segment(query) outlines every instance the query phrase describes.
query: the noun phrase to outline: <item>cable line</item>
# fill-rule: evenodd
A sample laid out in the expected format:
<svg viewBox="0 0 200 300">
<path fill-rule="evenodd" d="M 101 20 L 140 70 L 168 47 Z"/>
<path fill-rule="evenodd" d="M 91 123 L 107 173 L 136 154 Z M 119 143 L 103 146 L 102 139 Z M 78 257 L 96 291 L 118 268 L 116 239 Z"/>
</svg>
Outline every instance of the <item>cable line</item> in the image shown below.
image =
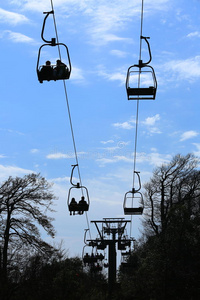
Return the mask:
<svg viewBox="0 0 200 300">
<path fill-rule="evenodd" d="M 133 183 L 132 190 L 134 190 L 135 182 L 135 173 L 136 169 L 137 151 L 137 144 L 139 119 L 139 99 L 137 99 L 136 119 L 135 139 L 134 155 L 133 162 Z M 144 5 L 144 1 L 142 0 L 141 15 L 141 19 L 140 36 L 140 42 L 139 57 L 139 61 L 141 61 L 142 51 L 142 38 L 143 26 L 143 15 Z M 132 227 L 133 215 L 131 215 L 130 233 L 130 238 L 132 234 Z M 139 72 L 138 81 L 138 90 L 140 87 L 140 80 L 141 72 Z M 132 207 L 133 205 L 133 197 L 132 199 Z M 134 197 L 134 194 L 133 195 Z"/>
<path fill-rule="evenodd" d="M 72 119 L 71 115 L 69 102 L 68 98 L 66 84 L 64 79 L 63 82 L 64 90 L 66 101 L 67 107 L 69 120 L 70 124 L 71 133 L 72 137 L 74 151 L 76 163 L 77 168 L 79 177 L 82 196 L 84 196 L 82 184 L 81 175 L 79 166 L 77 150 L 75 141 L 75 137 L 73 128 Z M 53 13 L 53 17 L 55 30 L 56 38 L 58 46 L 59 57 L 62 62 L 61 52 L 60 49 L 58 33 L 57 29 L 56 20 L 54 12 L 53 0 L 50 0 Z M 85 211 L 87 224 L 89 231 L 90 238 L 91 238 L 91 234 L 88 217 L 87 212 L 88 211 Z"/>
</svg>

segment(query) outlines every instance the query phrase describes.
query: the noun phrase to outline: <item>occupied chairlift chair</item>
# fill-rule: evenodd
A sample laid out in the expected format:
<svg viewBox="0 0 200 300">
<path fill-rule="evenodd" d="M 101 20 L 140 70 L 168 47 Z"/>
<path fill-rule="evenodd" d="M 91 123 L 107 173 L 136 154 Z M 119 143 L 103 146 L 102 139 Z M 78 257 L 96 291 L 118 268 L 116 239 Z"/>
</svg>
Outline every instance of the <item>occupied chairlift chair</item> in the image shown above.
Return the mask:
<svg viewBox="0 0 200 300">
<path fill-rule="evenodd" d="M 73 178 L 73 173 L 74 169 L 79 165 L 72 165 L 72 168 L 73 166 L 71 173 L 70 182 L 72 185 L 72 186 L 69 190 L 68 194 L 68 198 L 67 202 L 69 211 L 70 211 L 70 215 L 75 215 L 77 214 L 82 215 L 84 212 L 89 210 L 89 205 L 90 203 L 88 191 L 86 187 L 81 185 L 78 183 L 75 184 L 72 182 Z M 72 197 L 73 191 L 73 190 L 76 189 L 81 189 L 82 195 L 80 200 L 78 203 L 74 197 Z"/>
<path fill-rule="evenodd" d="M 124 214 L 127 215 L 142 215 L 144 207 L 143 195 L 142 194 L 142 193 L 138 191 L 141 189 L 141 183 L 140 179 L 139 172 L 136 171 L 133 173 L 137 174 L 138 179 L 139 183 L 139 188 L 137 189 L 133 188 L 132 191 L 130 191 L 125 194 L 123 207 L 124 209 Z M 129 202 L 127 205 L 128 199 L 131 204 Z"/>
<path fill-rule="evenodd" d="M 104 260 L 105 256 L 105 252 L 104 254 L 98 252 L 98 249 L 99 239 L 87 241 L 86 236 L 89 229 L 85 229 L 84 240 L 85 246 L 83 248 L 82 254 L 82 258 L 84 263 L 93 263 L 98 262 Z M 85 247 L 92 247 L 92 248 L 92 252 L 90 256 L 87 252 L 85 255 Z M 97 250 L 93 251 L 95 249 Z M 100 249 L 103 250 L 105 249 Z"/>
<path fill-rule="evenodd" d="M 149 62 L 150 63 L 152 59 L 150 46 L 148 41 L 149 37 L 147 37 L 141 36 L 140 38 L 145 40 L 147 44 L 150 58 L 149 57 L 149 61 L 145 63 L 144 64 L 142 60 L 139 60 L 138 64 L 133 65 L 128 68 L 126 80 L 126 88 L 127 92 L 128 100 L 154 100 L 156 96 L 157 84 L 157 82 L 155 74 L 153 67 L 149 66 Z"/>
<path fill-rule="evenodd" d="M 36 67 L 38 79 L 40 83 L 43 83 L 43 81 L 46 81 L 55 80 L 53 81 L 60 80 L 70 79 L 71 69 L 71 63 L 68 48 L 64 43 L 58 43 L 55 38 L 53 38 L 49 41 L 44 38 L 43 33 L 44 35 L 44 30 L 47 18 L 50 14 L 54 14 L 54 10 L 49 12 L 44 12 L 46 15 L 44 19 L 42 28 L 41 37 L 45 44 L 42 45 L 39 49 L 37 63 L 37 67 Z M 59 46 L 57 47 L 63 48 L 66 52 L 67 61 L 68 61 L 67 65 L 60 61 L 62 60 L 57 60 L 57 65 L 51 65 L 51 63 L 48 59 L 46 62 L 46 65 L 41 65 L 40 67 L 40 61 L 41 51 L 43 47 L 50 47 L 48 46 L 52 47 Z"/>
</svg>

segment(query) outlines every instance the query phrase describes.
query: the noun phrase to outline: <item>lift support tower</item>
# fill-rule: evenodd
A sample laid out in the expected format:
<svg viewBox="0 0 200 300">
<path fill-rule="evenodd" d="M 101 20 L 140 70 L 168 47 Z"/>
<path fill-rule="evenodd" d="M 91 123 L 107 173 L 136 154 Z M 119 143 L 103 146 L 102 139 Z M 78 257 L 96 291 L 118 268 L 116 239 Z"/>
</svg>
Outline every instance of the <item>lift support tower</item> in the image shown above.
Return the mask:
<svg viewBox="0 0 200 300">
<path fill-rule="evenodd" d="M 103 218 L 103 220 L 90 221 L 92 222 L 90 223 L 94 223 L 98 232 L 99 236 L 100 237 L 94 240 L 86 240 L 92 244 L 97 246 L 97 249 L 101 247 L 107 247 L 108 245 L 108 266 L 109 264 L 108 271 L 108 276 L 109 292 L 112 293 L 116 280 L 117 253 L 116 248 L 116 243 L 118 246 L 118 250 L 124 250 L 127 248 L 125 247 L 130 247 L 132 239 L 128 239 L 124 234 L 126 226 L 128 222 L 132 222 L 130 220 L 126 220 L 123 218 Z"/>
</svg>

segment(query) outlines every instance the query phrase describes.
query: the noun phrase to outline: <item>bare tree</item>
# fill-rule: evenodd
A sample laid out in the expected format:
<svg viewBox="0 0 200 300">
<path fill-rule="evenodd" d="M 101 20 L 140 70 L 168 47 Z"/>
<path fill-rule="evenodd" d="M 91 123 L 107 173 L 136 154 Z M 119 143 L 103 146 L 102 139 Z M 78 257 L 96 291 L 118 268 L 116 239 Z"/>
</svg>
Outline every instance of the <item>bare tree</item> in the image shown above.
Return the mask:
<svg viewBox="0 0 200 300">
<path fill-rule="evenodd" d="M 55 231 L 52 222 L 53 219 L 47 216 L 47 211 L 52 212 L 53 210 L 51 207 L 55 198 L 51 190 L 51 184 L 38 174 L 32 174 L 26 175 L 22 178 L 18 177 L 14 178 L 10 176 L 0 187 L 0 245 L 1 253 L 0 265 L 2 273 L 2 277 L 5 281 L 8 276 L 8 270 L 11 264 L 15 262 L 14 258 L 18 255 L 18 260 L 20 254 L 24 248 L 30 249 L 48 254 L 50 254 L 53 248 L 49 244 L 42 240 L 39 228 L 42 227 L 49 236 L 54 237 Z"/>
<path fill-rule="evenodd" d="M 170 163 L 162 165 L 161 167 L 156 168 L 151 179 L 144 187 L 146 191 L 145 196 L 146 215 L 145 218 L 145 228 L 151 231 L 158 236 L 160 232 L 164 232 L 170 220 L 170 214 L 177 204 L 184 204 L 190 212 L 191 216 L 195 209 L 195 205 L 199 210 L 200 188 L 200 172 L 196 168 L 198 165 L 198 158 L 191 154 L 183 156 L 179 154 L 174 157 Z"/>
</svg>

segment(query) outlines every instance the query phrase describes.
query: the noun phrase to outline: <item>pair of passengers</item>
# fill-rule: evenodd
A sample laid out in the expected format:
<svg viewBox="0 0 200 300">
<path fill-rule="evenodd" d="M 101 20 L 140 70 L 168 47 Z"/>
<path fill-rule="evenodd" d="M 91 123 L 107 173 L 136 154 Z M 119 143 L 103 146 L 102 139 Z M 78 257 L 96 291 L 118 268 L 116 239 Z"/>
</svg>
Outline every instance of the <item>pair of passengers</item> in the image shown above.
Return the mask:
<svg viewBox="0 0 200 300">
<path fill-rule="evenodd" d="M 60 61 L 62 60 L 58 60 L 56 61 L 56 65 L 53 69 L 53 66 L 51 66 L 51 62 L 50 61 L 46 61 L 46 63 L 41 69 L 40 74 L 43 80 L 44 79 L 50 80 L 53 79 L 60 79 L 66 76 L 67 75 L 68 69 L 66 65 L 62 62 Z"/>
</svg>

